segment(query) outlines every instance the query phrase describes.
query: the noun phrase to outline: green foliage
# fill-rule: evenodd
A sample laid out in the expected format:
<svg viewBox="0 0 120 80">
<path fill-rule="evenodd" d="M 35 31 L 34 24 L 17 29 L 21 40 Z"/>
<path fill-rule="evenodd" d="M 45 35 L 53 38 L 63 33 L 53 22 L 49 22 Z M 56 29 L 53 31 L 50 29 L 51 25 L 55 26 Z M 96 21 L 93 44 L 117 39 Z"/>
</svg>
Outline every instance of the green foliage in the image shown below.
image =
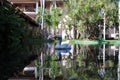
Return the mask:
<svg viewBox="0 0 120 80">
<path fill-rule="evenodd" d="M 51 67 L 50 75 L 51 77 L 58 76 L 60 71 L 59 68 L 60 64 L 58 62 L 54 61 L 57 57 L 54 53 L 52 56 L 52 61 L 50 63 L 50 69 Z"/>
<path fill-rule="evenodd" d="M 1 52 L 0 57 L 0 65 L 1 63 L 0 72 L 1 70 L 0 76 L 1 76 L 0 80 L 6 80 L 15 73 L 17 74 L 20 70 L 21 71 L 26 64 L 27 62 L 28 64 L 28 57 L 30 57 L 32 48 L 32 45 L 31 45 L 29 40 L 32 38 L 31 33 L 31 32 L 28 28 L 28 23 L 26 23 L 25 19 L 21 17 L 17 11 L 15 11 L 15 10 L 11 5 L 4 3 L 2 4 L 0 4 L 0 54 Z"/>
<path fill-rule="evenodd" d="M 116 11 L 118 10 L 116 5 L 114 1 L 106 0 L 101 0 L 103 1 L 99 0 L 67 0 L 65 3 L 65 9 L 67 9 L 66 12 L 67 16 L 68 14 L 72 19 L 72 24 L 77 25 L 77 28 L 82 31 L 90 33 L 91 32 L 95 32 L 93 31 L 97 29 L 95 28 L 99 26 L 97 25 L 96 25 L 98 20 L 103 18 L 103 14 L 100 14 L 101 9 L 105 9 L 104 10 L 106 14 L 106 21 L 107 23 L 105 24 L 111 25 L 116 24 L 118 17 L 117 19 L 118 14 L 117 16 L 118 12 Z"/>
<path fill-rule="evenodd" d="M 59 22 L 59 18 L 62 12 L 63 11 L 59 8 L 57 7 L 55 8 L 52 4 L 51 9 L 51 11 L 50 11 L 46 9 L 45 10 L 44 14 L 42 15 L 40 14 L 43 12 L 39 12 L 41 11 L 39 7 L 39 11 L 36 18 L 36 21 L 39 22 L 42 18 L 43 15 L 44 20 L 44 24 L 49 27 L 51 26 L 52 28 L 56 28 Z"/>
<path fill-rule="evenodd" d="M 38 7 L 38 12 L 36 18 L 35 17 L 36 22 L 38 22 L 42 19 L 41 12 L 41 7 Z"/>
<path fill-rule="evenodd" d="M 53 6 L 51 6 L 51 11 L 50 13 L 47 9 L 44 16 L 45 18 L 45 24 L 48 26 L 53 26 L 51 27 L 56 28 L 59 22 L 59 19 L 61 18 L 59 18 L 61 14 L 61 9 L 57 7 L 56 8 Z"/>
</svg>

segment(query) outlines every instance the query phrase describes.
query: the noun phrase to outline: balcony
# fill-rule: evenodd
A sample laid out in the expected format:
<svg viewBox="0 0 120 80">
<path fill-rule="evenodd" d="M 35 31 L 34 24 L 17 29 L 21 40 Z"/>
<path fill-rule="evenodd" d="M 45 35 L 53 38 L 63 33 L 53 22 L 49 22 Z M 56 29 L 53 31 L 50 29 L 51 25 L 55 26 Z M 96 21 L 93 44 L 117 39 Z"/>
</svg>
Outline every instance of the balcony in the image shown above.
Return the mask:
<svg viewBox="0 0 120 80">
<path fill-rule="evenodd" d="M 18 3 L 14 3 L 15 6 L 19 7 L 20 10 L 24 12 L 33 12 L 31 13 L 36 12 L 36 4 L 32 3 L 22 3 L 24 4 Z"/>
<path fill-rule="evenodd" d="M 55 1 L 53 0 L 45 0 L 48 1 Z M 65 1 L 63 0 L 55 0 L 58 1 Z"/>
<path fill-rule="evenodd" d="M 26 12 L 33 12 L 31 13 L 36 12 L 36 9 L 32 7 L 29 7 L 25 8 L 20 8 L 21 11 Z"/>
<path fill-rule="evenodd" d="M 7 0 L 14 3 L 34 3 L 38 0 Z"/>
</svg>

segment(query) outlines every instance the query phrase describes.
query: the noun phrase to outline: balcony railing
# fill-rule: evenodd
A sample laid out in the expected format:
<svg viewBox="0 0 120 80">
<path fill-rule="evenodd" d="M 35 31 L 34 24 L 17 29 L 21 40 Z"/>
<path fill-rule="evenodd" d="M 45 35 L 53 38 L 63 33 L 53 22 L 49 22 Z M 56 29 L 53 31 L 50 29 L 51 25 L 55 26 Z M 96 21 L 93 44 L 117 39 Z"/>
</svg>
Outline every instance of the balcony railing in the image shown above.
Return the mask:
<svg viewBox="0 0 120 80">
<path fill-rule="evenodd" d="M 25 8 L 19 7 L 21 11 L 26 12 L 36 12 L 36 8 L 28 7 L 30 8 Z"/>
<path fill-rule="evenodd" d="M 36 2 L 36 0 L 7 0 L 14 3 L 21 3 L 32 2 Z"/>
</svg>

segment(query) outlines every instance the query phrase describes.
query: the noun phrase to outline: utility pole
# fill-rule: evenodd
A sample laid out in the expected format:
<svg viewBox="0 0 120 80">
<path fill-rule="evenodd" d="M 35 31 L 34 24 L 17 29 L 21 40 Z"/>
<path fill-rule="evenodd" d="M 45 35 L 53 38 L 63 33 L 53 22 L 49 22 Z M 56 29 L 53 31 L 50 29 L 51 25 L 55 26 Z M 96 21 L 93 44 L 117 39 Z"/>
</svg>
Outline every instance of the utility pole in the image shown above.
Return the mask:
<svg viewBox="0 0 120 80">
<path fill-rule="evenodd" d="M 56 0 L 52 1 L 54 2 L 54 5 L 56 9 Z"/>
<path fill-rule="evenodd" d="M 40 15 L 42 15 L 42 20 L 41 29 L 43 29 L 44 25 L 44 14 L 45 4 L 45 0 L 40 0 L 41 7 L 41 11 L 42 11 Z"/>
<path fill-rule="evenodd" d="M 120 47 L 119 45 L 119 49 L 118 60 L 118 80 L 120 80 Z M 119 24 L 119 41 L 120 39 L 120 0 L 118 2 L 118 12 Z"/>
<path fill-rule="evenodd" d="M 106 28 L 106 24 L 105 26 L 106 23 L 106 19 L 105 21 L 106 18 L 106 15 L 105 10 L 106 9 L 102 8 L 101 7 L 100 14 L 103 18 L 103 39 L 105 40 L 106 37 L 105 36 L 106 30 L 105 32 Z"/>
<path fill-rule="evenodd" d="M 38 12 L 38 6 L 39 4 L 37 0 L 36 1 L 36 15 Z"/>
<path fill-rule="evenodd" d="M 105 44 L 103 44 L 103 67 L 105 67 Z M 103 72 L 105 73 L 105 68 L 103 68 Z"/>
<path fill-rule="evenodd" d="M 106 15 L 104 10 L 103 14 L 103 18 L 104 22 L 103 27 L 103 32 L 104 36 L 103 34 L 104 41 L 106 37 L 105 38 L 106 30 L 105 32 L 106 25 L 105 27 L 106 22 L 105 17 Z"/>
<path fill-rule="evenodd" d="M 119 0 L 118 5 L 118 12 L 119 24 L 119 40 L 120 38 L 120 0 Z"/>
<path fill-rule="evenodd" d="M 118 60 L 118 66 L 117 73 L 118 79 L 116 80 L 120 80 L 120 47 L 119 45 L 119 49 Z M 120 36 L 119 35 L 119 37 L 120 37 Z"/>
</svg>

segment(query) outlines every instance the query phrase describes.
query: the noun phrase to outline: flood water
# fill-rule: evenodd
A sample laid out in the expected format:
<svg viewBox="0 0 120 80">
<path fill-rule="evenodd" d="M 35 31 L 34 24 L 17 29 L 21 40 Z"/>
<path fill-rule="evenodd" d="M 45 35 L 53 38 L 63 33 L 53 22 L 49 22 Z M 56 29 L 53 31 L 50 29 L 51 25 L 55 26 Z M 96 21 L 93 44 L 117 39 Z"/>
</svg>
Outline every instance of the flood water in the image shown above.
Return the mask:
<svg viewBox="0 0 120 80">
<path fill-rule="evenodd" d="M 41 52 L 38 62 L 39 66 L 39 79 L 42 80 L 120 80 L 120 45 L 105 44 L 97 45 L 87 45 L 77 44 L 71 45 L 71 49 L 69 50 L 64 49 L 62 50 L 55 50 L 55 44 L 51 43 L 47 43 L 49 44 L 45 44 L 43 48 L 43 52 Z"/>
</svg>

